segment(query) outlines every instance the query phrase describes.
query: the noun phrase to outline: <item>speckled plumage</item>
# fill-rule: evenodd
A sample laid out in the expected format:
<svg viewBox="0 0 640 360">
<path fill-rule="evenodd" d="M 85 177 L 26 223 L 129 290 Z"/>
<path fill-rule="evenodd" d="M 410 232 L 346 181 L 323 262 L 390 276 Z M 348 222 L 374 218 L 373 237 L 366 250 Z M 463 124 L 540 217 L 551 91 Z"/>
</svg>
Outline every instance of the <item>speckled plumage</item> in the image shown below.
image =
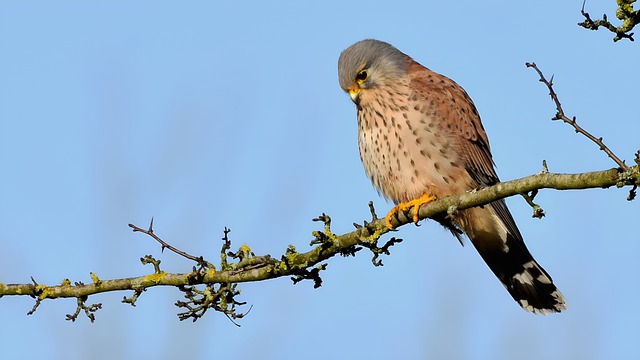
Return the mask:
<svg viewBox="0 0 640 360">
<path fill-rule="evenodd" d="M 493 166 L 489 143 L 475 106 L 466 92 L 453 80 L 429 70 L 389 44 L 375 40 L 363 40 L 344 50 L 339 59 L 339 81 L 342 88 L 349 93 L 357 107 L 360 155 L 366 172 L 377 190 L 396 204 L 405 203 L 426 194 L 440 198 L 494 184 L 499 181 Z M 480 254 L 517 302 L 526 310 L 538 313 L 558 312 L 566 308 L 565 300 L 548 275 L 535 261 L 525 246 L 520 233 L 504 201 L 500 200 L 486 206 L 460 211 L 453 219 L 441 218 L 436 219 L 459 236 L 460 230 L 467 234 Z"/>
</svg>

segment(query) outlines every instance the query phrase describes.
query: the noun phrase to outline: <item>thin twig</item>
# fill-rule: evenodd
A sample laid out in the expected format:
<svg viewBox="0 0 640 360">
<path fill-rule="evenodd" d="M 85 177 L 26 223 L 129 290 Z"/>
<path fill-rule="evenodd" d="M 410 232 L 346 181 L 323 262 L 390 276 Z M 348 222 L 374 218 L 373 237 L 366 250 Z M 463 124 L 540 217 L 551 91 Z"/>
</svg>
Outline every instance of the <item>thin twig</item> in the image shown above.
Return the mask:
<svg viewBox="0 0 640 360">
<path fill-rule="evenodd" d="M 534 69 L 540 77 L 539 81 L 545 84 L 549 90 L 549 95 L 556 105 L 557 113 L 551 120 L 560 120 L 574 127 L 575 131 L 585 136 L 599 146 L 600 150 L 604 151 L 620 168 L 626 171 L 629 169 L 627 165 L 614 154 L 603 142 L 603 137 L 597 138 L 577 124 L 576 117 L 570 118 L 566 116 L 556 93 L 553 88 L 553 75 L 550 80 L 547 80 L 542 72 L 535 63 L 526 63 L 526 66 Z"/>
<path fill-rule="evenodd" d="M 199 264 L 204 265 L 209 264 L 203 258 L 202 256 L 198 257 L 189 254 L 183 251 L 176 248 L 165 242 L 153 232 L 153 218 L 152 218 L 148 229 L 146 230 L 138 227 L 132 224 L 128 224 L 129 227 L 133 229 L 134 232 L 140 232 L 152 237 L 154 239 L 161 244 L 162 250 L 167 249 L 174 252 L 179 255 L 196 262 Z"/>
<path fill-rule="evenodd" d="M 546 215 L 543 209 L 536 203 L 533 200 L 537 194 L 538 192 L 537 188 L 534 190 L 530 192 L 532 193 L 525 193 L 521 194 L 522 196 L 526 201 L 532 208 L 533 209 L 533 213 L 532 217 L 535 218 L 541 219 Z"/>
</svg>

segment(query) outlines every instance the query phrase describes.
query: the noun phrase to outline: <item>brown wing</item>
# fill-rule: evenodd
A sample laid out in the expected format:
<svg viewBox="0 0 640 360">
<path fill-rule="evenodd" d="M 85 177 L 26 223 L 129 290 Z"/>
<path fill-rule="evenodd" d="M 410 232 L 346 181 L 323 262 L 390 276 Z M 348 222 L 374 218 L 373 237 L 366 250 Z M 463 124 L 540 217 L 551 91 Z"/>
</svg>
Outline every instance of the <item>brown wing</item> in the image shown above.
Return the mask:
<svg viewBox="0 0 640 360">
<path fill-rule="evenodd" d="M 448 132 L 452 139 L 456 139 L 459 153 L 465 162 L 466 170 L 479 187 L 488 186 L 498 183 L 499 179 L 495 171 L 488 139 L 477 110 L 472 100 L 463 88 L 455 82 L 445 76 L 436 73 L 413 61 L 408 70 L 412 81 L 412 89 L 420 89 L 414 95 L 431 104 L 434 112 L 438 114 L 438 119 L 443 119 L 442 130 Z M 513 218 L 508 209 L 504 200 L 498 200 L 491 204 L 502 221 L 517 240 L 523 242 L 522 237 Z"/>
<path fill-rule="evenodd" d="M 465 161 L 465 165 L 469 173 L 479 186 L 493 185 L 499 181 L 493 166 L 494 165 L 491 154 L 488 139 L 475 106 L 465 90 L 451 79 L 436 73 L 413 61 L 409 67 L 408 72 L 412 80 L 412 89 L 420 89 L 413 95 L 430 104 L 434 110 L 444 122 L 440 130 L 450 132 L 451 138 L 456 139 L 459 152 Z"/>
<path fill-rule="evenodd" d="M 528 250 L 504 200 L 491 202 L 490 207 L 485 207 L 463 210 L 460 215 L 464 220 L 460 225 L 489 267 L 505 286 L 513 298 L 526 310 L 543 314 L 563 311 L 566 307 L 566 302 L 563 296 L 553 283 L 551 278 L 546 272 L 534 259 Z M 494 168 L 488 140 L 474 104 L 466 92 L 451 79 L 433 72 L 414 62 L 410 66 L 408 71 L 412 81 L 412 89 L 417 89 L 412 95 L 415 101 L 420 101 L 432 111 L 433 117 L 441 122 L 439 130 L 448 136 L 458 155 L 464 161 L 466 170 L 478 186 L 487 186 L 499 182 Z M 454 231 L 455 227 L 450 225 L 446 219 L 436 219 Z M 492 224 L 503 224 L 508 232 L 499 231 L 500 226 L 493 227 Z M 460 235 L 455 233 L 460 240 Z"/>
</svg>

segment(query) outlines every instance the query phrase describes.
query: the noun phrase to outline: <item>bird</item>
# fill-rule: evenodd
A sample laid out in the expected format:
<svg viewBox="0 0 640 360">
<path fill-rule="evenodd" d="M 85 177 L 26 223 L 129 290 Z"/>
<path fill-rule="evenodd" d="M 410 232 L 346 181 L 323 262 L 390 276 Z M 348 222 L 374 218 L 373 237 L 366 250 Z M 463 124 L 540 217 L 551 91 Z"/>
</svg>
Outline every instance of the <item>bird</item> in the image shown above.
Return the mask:
<svg viewBox="0 0 640 360">
<path fill-rule="evenodd" d="M 357 109 L 358 139 L 360 157 L 367 175 L 378 192 L 396 205 L 386 216 L 385 225 L 393 229 L 393 220 L 397 213 L 413 208 L 413 220 L 417 225 L 419 207 L 434 200 L 471 191 L 499 183 L 488 140 L 477 109 L 467 92 L 453 80 L 422 65 L 389 43 L 373 39 L 366 39 L 355 43 L 341 52 L 338 62 L 338 75 L 340 87 L 347 92 Z M 433 218 L 452 232 L 462 244 L 465 233 L 490 269 L 498 278 L 512 297 L 523 309 L 536 314 L 558 313 L 566 309 L 566 300 L 549 275 L 532 256 L 504 200 L 500 199 L 483 206 L 466 209 Z"/>
</svg>

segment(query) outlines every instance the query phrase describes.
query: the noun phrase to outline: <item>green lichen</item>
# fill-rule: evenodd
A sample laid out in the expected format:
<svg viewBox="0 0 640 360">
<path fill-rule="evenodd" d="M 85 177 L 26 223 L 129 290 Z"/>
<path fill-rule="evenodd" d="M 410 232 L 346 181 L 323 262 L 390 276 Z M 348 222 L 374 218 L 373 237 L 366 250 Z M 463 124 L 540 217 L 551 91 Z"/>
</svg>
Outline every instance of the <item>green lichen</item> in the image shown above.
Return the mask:
<svg viewBox="0 0 640 360">
<path fill-rule="evenodd" d="M 274 264 L 271 272 L 276 273 L 284 273 L 288 272 L 291 268 L 291 264 L 294 264 L 296 258 L 299 254 L 296 249 L 295 245 L 288 245 L 285 254 L 282 258 L 282 260 L 275 264 Z"/>
<path fill-rule="evenodd" d="M 382 235 L 386 234 L 389 230 L 385 227 L 375 227 L 374 232 L 366 236 L 361 236 L 359 240 L 362 242 L 370 244 L 376 244 Z"/>
<path fill-rule="evenodd" d="M 249 246 L 245 243 L 239 248 L 240 253 L 241 252 L 244 253 L 247 257 L 250 256 L 251 252 L 251 250 Z"/>
<path fill-rule="evenodd" d="M 53 298 L 54 291 L 49 287 L 43 284 L 39 284 L 35 286 L 35 293 L 38 294 L 38 299 L 42 300 L 45 299 L 49 297 Z"/>
<path fill-rule="evenodd" d="M 163 271 L 162 271 L 147 275 L 144 278 L 144 282 L 152 282 L 156 284 L 160 283 L 167 275 L 167 273 Z"/>
<path fill-rule="evenodd" d="M 94 284 L 94 285 L 98 287 L 102 285 L 102 280 L 100 280 L 98 276 L 92 272 L 90 272 L 90 275 Z"/>
<path fill-rule="evenodd" d="M 290 264 L 294 263 L 294 262 L 296 258 L 299 254 L 297 251 L 295 246 L 293 245 L 288 245 L 285 255 L 285 257 L 288 263 Z"/>
<path fill-rule="evenodd" d="M 271 271 L 269 272 L 277 274 L 280 273 L 284 273 L 288 271 L 289 269 L 289 267 L 285 261 L 281 261 L 276 264 L 275 263 Z"/>
</svg>

